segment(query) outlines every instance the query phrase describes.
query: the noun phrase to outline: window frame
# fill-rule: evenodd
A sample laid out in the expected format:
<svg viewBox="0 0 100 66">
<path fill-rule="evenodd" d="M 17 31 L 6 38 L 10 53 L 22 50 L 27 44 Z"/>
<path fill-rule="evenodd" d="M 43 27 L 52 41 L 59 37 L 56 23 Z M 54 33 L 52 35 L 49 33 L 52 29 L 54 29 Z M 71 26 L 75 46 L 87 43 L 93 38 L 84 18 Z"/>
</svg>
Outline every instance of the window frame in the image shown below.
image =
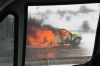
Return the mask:
<svg viewBox="0 0 100 66">
<path fill-rule="evenodd" d="M 99 1 L 98 0 L 94 1 L 89 1 L 91 0 L 85 1 L 75 1 L 77 2 L 71 1 L 67 2 L 63 1 L 57 2 L 33 2 L 33 0 L 29 0 L 31 1 L 27 1 L 27 3 L 25 5 L 25 14 L 24 19 L 25 17 L 24 21 L 25 19 L 24 26 L 24 34 L 23 47 L 23 55 L 22 62 L 22 66 L 25 66 L 25 62 L 26 48 L 26 39 L 27 29 L 27 25 L 28 11 L 28 6 L 41 6 L 54 5 L 68 5 L 81 4 L 86 4 L 99 3 Z M 99 36 L 98 38 L 99 34 L 100 30 L 99 31 L 100 25 L 100 13 L 99 16 L 98 23 L 97 27 L 95 39 L 94 43 L 94 47 L 92 56 L 89 62 L 90 62 L 92 63 L 90 64 L 95 64 L 93 61 L 93 60 L 98 53 L 99 43 Z M 88 62 L 84 63 L 87 64 Z"/>
</svg>

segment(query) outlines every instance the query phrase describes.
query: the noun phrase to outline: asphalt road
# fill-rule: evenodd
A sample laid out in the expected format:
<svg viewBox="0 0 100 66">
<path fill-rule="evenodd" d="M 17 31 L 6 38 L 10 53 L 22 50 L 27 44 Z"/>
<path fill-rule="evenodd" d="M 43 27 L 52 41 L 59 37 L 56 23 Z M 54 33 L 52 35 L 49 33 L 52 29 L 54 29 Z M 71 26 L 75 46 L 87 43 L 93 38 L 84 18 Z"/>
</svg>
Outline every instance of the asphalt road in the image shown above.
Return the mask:
<svg viewBox="0 0 100 66">
<path fill-rule="evenodd" d="M 79 47 L 62 47 L 48 48 L 38 48 L 30 47 L 28 46 L 26 50 L 26 58 L 25 65 L 28 66 L 35 66 L 33 65 L 37 66 L 35 65 L 39 66 L 43 65 L 44 66 L 49 64 L 50 65 L 51 65 L 54 64 L 52 65 L 57 64 L 78 64 L 88 62 L 86 61 L 90 60 L 91 57 L 89 55 L 86 49 L 83 49 Z"/>
</svg>

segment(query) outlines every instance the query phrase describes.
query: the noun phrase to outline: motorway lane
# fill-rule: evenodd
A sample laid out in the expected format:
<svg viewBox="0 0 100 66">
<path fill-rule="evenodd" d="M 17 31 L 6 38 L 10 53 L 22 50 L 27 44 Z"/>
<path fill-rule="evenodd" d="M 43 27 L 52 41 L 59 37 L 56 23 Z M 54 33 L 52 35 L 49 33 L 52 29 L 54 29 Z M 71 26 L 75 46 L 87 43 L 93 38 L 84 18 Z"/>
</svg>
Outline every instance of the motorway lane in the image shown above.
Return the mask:
<svg viewBox="0 0 100 66">
<path fill-rule="evenodd" d="M 71 57 L 80 57 L 89 56 L 91 55 L 87 52 L 90 50 L 86 49 L 83 49 L 79 47 L 65 47 L 64 46 L 60 47 L 48 48 L 37 48 L 31 47 L 27 47 L 26 52 L 26 58 L 30 58 L 31 56 L 31 60 L 33 57 L 35 60 L 38 59 L 43 59 L 54 58 L 58 58 Z"/>
<path fill-rule="evenodd" d="M 30 66 L 28 65 L 33 66 L 35 63 L 35 65 L 39 64 L 42 65 L 46 64 L 44 65 L 51 64 L 67 64 L 65 63 L 70 64 L 77 64 L 84 63 L 90 60 L 91 57 L 88 53 L 86 49 L 83 49 L 79 47 L 62 47 L 48 48 L 36 48 L 28 46 L 26 52 L 26 66 Z"/>
</svg>

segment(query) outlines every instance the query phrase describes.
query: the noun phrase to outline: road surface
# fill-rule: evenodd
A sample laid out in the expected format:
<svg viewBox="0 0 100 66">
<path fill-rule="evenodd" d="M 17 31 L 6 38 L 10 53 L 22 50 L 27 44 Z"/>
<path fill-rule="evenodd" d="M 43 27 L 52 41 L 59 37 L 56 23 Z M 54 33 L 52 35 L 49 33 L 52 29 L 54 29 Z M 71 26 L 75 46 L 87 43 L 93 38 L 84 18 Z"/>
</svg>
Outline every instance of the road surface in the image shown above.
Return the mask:
<svg viewBox="0 0 100 66">
<path fill-rule="evenodd" d="M 25 66 L 35 66 L 33 65 L 37 66 L 35 65 L 39 66 L 43 65 L 43 66 L 47 65 L 51 65 L 54 64 L 52 65 L 59 64 L 77 64 L 84 63 L 90 60 L 91 56 L 89 54 L 86 49 L 83 49 L 79 47 L 62 47 L 48 48 L 39 48 L 29 47 L 28 45 L 26 52 L 26 57 Z"/>
</svg>

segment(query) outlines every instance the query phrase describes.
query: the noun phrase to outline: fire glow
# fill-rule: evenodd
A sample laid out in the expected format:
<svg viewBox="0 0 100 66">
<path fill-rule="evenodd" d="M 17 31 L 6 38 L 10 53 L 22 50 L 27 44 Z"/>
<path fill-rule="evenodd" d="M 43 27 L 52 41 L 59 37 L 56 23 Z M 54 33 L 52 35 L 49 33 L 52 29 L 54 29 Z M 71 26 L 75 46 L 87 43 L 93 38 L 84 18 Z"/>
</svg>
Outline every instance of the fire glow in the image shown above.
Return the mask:
<svg viewBox="0 0 100 66">
<path fill-rule="evenodd" d="M 59 29 L 55 30 L 48 27 L 46 27 L 40 26 L 35 24 L 35 25 L 31 23 L 28 23 L 27 32 L 27 43 L 33 46 L 38 47 L 50 47 L 59 46 L 59 42 L 63 42 L 64 41 L 64 37 L 65 35 L 69 35 L 69 31 L 63 29 Z M 59 39 L 56 38 L 59 37 Z"/>
<path fill-rule="evenodd" d="M 50 46 L 56 46 L 57 44 L 56 40 L 54 39 L 52 31 L 50 31 L 50 30 L 46 28 L 42 29 L 44 28 L 34 27 L 33 25 L 32 30 L 32 34 L 30 34 L 27 36 L 27 40 L 29 43 L 30 44 L 34 46 L 48 47 L 49 44 L 53 44 Z M 35 36 L 32 36 L 33 33 Z"/>
</svg>

